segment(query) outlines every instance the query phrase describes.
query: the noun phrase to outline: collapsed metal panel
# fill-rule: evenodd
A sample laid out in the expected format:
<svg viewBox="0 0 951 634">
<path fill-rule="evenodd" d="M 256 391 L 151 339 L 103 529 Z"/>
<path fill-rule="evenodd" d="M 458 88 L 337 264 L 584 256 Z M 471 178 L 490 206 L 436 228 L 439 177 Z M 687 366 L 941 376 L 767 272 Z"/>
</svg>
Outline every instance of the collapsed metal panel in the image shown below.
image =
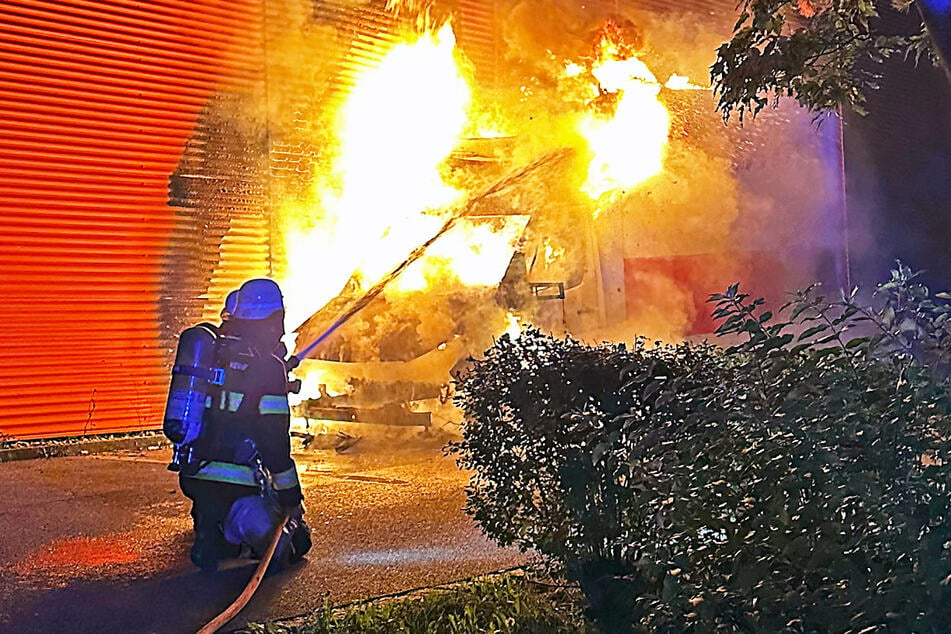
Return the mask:
<svg viewBox="0 0 951 634">
<path fill-rule="evenodd" d="M 211 95 L 260 82 L 262 0 L 211 1 L 155 0 L 70 1 L 5 2 L 0 5 L 0 179 L 3 191 L 0 210 L 0 435 L 20 438 L 73 435 L 153 428 L 160 423 L 168 379 L 167 363 L 178 324 L 201 313 L 209 297 L 204 282 L 221 264 L 218 235 L 230 235 L 234 244 L 261 232 L 246 223 L 231 231 L 231 218 L 199 213 L 180 192 L 197 186 L 213 190 L 233 207 L 260 208 L 252 192 L 239 191 L 246 162 L 234 155 L 236 169 L 209 173 L 191 168 L 177 172 L 201 185 L 172 183 L 173 199 L 182 206 L 169 208 L 169 175 L 202 152 L 216 151 L 222 130 L 206 121 L 195 126 Z"/>
</svg>

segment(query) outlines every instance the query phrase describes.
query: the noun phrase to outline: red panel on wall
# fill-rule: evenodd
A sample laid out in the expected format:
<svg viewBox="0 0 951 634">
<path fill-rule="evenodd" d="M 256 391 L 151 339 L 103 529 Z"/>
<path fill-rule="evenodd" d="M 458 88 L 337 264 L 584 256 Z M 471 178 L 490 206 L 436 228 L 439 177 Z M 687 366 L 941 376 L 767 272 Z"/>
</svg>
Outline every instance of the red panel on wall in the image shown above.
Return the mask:
<svg viewBox="0 0 951 634">
<path fill-rule="evenodd" d="M 0 435 L 27 438 L 156 428 L 160 423 L 167 384 L 167 349 L 159 342 L 156 310 L 162 274 L 162 259 L 171 239 L 175 213 L 168 206 L 168 176 L 175 169 L 201 109 L 215 90 L 261 80 L 263 0 L 194 0 L 23 2 L 5 0 L 0 9 L 0 227 Z"/>
<path fill-rule="evenodd" d="M 739 282 L 742 290 L 767 299 L 775 309 L 785 290 L 785 266 L 770 254 L 746 252 L 742 253 L 716 253 L 661 257 L 630 258 L 624 260 L 624 272 L 627 314 L 630 319 L 638 320 L 644 310 L 661 310 L 685 336 L 714 333 L 717 324 L 712 317 L 713 305 L 706 301 L 712 293 L 723 293 L 731 284 Z"/>
</svg>

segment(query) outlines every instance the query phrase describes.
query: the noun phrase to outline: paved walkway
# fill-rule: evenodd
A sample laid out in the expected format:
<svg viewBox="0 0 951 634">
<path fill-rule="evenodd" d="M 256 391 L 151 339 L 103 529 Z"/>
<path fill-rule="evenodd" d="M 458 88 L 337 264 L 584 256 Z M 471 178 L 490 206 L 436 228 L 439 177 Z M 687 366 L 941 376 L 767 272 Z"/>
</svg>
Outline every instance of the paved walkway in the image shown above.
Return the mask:
<svg viewBox="0 0 951 634">
<path fill-rule="evenodd" d="M 194 570 L 187 558 L 191 529 L 187 503 L 178 490 L 176 477 L 165 469 L 168 455 L 164 449 L 131 453 L 0 463 L 0 487 L 5 493 L 0 515 L 0 563 L 0 632 L 193 632 L 232 602 L 250 577 L 254 565 L 242 564 L 210 575 Z M 304 564 L 264 580 L 253 601 L 229 628 L 254 620 L 293 616 L 320 606 L 326 598 L 338 603 L 432 585 L 518 565 L 523 559 L 517 552 L 500 549 L 486 539 L 462 510 L 467 475 L 441 454 L 438 442 L 424 447 L 414 440 L 364 441 L 342 456 L 322 449 L 296 454 L 305 491 L 307 518 L 313 530 L 314 547 Z"/>
</svg>

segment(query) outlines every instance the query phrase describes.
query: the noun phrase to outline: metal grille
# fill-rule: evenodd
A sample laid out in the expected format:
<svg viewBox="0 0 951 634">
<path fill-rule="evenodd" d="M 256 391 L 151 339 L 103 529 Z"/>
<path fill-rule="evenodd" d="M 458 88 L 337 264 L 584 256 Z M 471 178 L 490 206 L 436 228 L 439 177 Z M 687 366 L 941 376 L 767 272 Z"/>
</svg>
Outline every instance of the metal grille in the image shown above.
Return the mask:
<svg viewBox="0 0 951 634">
<path fill-rule="evenodd" d="M 212 130 L 195 126 L 211 95 L 260 81 L 262 0 L 237 0 L 227 3 L 202 0 L 23 2 L 7 0 L 0 7 L 0 219 L 0 434 L 21 438 L 101 433 L 157 427 L 160 421 L 168 379 L 167 361 L 172 343 L 162 330 L 164 302 L 178 272 L 165 253 L 185 250 L 204 229 L 187 207 L 169 207 L 169 177 L 183 158 L 183 149 L 207 145 Z M 192 312 L 200 312 L 209 301 L 207 286 L 190 284 Z M 236 249 L 250 229 L 243 219 L 225 233 Z M 217 248 L 206 256 L 212 273 L 222 267 Z M 232 220 L 226 217 L 215 221 L 231 228 Z"/>
</svg>

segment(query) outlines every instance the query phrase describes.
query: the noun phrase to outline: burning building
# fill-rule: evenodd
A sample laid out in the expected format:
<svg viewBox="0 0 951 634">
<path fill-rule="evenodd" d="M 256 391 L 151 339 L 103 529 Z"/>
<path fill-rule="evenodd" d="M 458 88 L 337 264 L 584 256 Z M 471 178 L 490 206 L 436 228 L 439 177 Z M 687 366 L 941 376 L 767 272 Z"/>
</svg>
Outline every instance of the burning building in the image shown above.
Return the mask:
<svg viewBox="0 0 951 634">
<path fill-rule="evenodd" d="M 840 130 L 835 120 L 817 127 L 808 114 L 785 102 L 744 127 L 724 124 L 715 110 L 707 70 L 735 19 L 733 2 L 458 0 L 249 0 L 225 14 L 209 8 L 212 23 L 232 25 L 220 43 L 221 71 L 188 98 L 196 115 L 169 170 L 164 240 L 157 250 L 156 327 L 148 345 L 154 362 L 173 349 L 176 334 L 196 320 L 215 317 L 227 293 L 251 276 L 271 276 L 282 284 L 287 300 L 287 328 L 299 351 L 321 336 L 325 338 L 302 365 L 304 413 L 317 418 L 424 424 L 447 403 L 451 372 L 461 361 L 526 323 L 588 341 L 631 340 L 635 335 L 672 339 L 712 332 L 704 298 L 735 281 L 770 297 L 813 279 L 847 284 Z M 161 365 L 156 363 L 144 392 L 162 394 Z M 158 424 L 151 395 L 145 426 Z M 339 318 L 359 303 L 361 309 L 338 326 Z"/>
</svg>

